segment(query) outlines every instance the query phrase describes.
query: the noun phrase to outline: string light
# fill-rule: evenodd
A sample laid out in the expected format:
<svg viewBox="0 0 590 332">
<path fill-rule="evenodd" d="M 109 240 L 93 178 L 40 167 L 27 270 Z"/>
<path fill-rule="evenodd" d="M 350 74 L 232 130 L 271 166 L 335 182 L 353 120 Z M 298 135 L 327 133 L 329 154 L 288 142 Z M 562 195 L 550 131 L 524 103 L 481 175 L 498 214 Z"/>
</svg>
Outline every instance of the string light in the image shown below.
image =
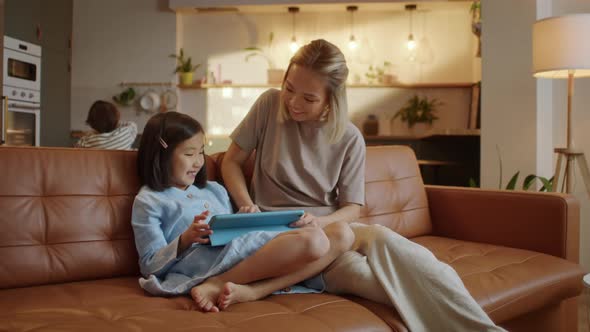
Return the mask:
<svg viewBox="0 0 590 332">
<path fill-rule="evenodd" d="M 408 50 L 412 51 L 416 48 L 417 44 L 414 38 L 413 33 L 413 11 L 416 10 L 417 6 L 416 4 L 407 4 L 409 5 L 405 5 L 405 10 L 409 11 L 409 34 L 408 38 L 407 45 Z"/>
<path fill-rule="evenodd" d="M 297 41 L 295 33 L 296 29 L 296 19 L 295 15 L 299 12 L 299 7 L 288 7 L 288 12 L 292 14 L 292 36 L 290 44 L 289 42 L 289 47 L 292 54 L 294 54 L 300 47 L 300 46 Z"/>
</svg>

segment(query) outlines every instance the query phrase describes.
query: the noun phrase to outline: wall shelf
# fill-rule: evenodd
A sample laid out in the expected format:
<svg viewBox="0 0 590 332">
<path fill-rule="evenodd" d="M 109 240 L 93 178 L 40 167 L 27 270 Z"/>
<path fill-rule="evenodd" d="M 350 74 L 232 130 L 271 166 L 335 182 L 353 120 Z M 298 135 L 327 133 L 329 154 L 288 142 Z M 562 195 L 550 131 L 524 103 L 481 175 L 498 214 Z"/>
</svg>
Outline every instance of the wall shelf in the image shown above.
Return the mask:
<svg viewBox="0 0 590 332">
<path fill-rule="evenodd" d="M 365 135 L 364 137 L 367 142 L 383 141 L 398 140 L 419 140 L 428 138 L 436 136 L 480 136 L 481 130 L 479 129 L 458 129 L 460 128 L 453 129 L 447 128 L 449 129 L 434 129 L 425 133 L 421 135 Z"/>
<path fill-rule="evenodd" d="M 404 84 L 400 83 L 392 84 L 347 84 L 347 88 L 391 88 L 414 89 L 443 88 L 470 88 L 476 83 L 468 82 L 460 82 L 458 83 L 426 83 Z M 184 89 L 205 89 L 228 88 L 280 88 L 280 85 L 276 84 L 201 84 L 185 85 L 179 84 L 177 88 Z"/>
</svg>

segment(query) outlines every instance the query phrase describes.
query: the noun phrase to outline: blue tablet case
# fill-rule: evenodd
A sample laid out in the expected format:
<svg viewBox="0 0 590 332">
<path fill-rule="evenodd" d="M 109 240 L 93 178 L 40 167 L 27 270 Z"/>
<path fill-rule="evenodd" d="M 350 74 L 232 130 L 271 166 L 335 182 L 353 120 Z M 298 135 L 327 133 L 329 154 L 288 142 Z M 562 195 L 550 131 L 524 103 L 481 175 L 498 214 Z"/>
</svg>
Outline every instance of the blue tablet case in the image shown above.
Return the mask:
<svg viewBox="0 0 590 332">
<path fill-rule="evenodd" d="M 288 211 L 279 211 L 252 213 L 226 214 L 218 215 L 213 216 L 209 223 L 210 227 L 213 232 L 209 237 L 211 246 L 218 246 L 225 245 L 233 239 L 251 231 L 286 231 L 293 230 L 289 224 L 298 220 L 304 214 L 304 210 L 290 210 Z"/>
</svg>

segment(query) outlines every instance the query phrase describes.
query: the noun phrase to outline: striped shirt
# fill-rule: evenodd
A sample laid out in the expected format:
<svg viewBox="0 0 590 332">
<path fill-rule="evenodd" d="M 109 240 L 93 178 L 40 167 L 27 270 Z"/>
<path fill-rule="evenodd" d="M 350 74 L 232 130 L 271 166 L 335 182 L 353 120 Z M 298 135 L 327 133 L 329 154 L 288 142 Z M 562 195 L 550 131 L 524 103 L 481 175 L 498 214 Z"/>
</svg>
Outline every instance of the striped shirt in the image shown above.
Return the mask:
<svg viewBox="0 0 590 332">
<path fill-rule="evenodd" d="M 126 150 L 131 149 L 132 145 L 136 138 L 138 132 L 137 125 L 133 122 L 121 122 L 119 126 L 113 131 L 105 133 L 91 133 L 83 137 L 76 143 L 76 147 L 105 149 Z"/>
</svg>

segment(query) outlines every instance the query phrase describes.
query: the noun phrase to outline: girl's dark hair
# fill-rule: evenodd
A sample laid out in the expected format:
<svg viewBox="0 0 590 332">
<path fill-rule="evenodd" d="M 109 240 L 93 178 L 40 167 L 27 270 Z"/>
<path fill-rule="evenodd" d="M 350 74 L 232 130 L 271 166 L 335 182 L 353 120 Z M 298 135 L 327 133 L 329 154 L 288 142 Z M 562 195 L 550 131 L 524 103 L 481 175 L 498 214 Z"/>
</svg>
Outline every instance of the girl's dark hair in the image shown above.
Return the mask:
<svg viewBox="0 0 590 332">
<path fill-rule="evenodd" d="M 138 171 L 141 183 L 156 191 L 162 191 L 172 186 L 171 179 L 171 161 L 174 149 L 182 142 L 190 138 L 199 133 L 205 133 L 199 122 L 188 115 L 176 112 L 167 112 L 155 115 L 149 119 L 144 129 L 139 146 L 138 155 Z M 207 182 L 206 167 L 205 162 L 196 176 L 194 183 L 199 189 L 205 187 Z"/>
<path fill-rule="evenodd" d="M 100 133 L 105 133 L 110 132 L 117 128 L 119 121 L 120 117 L 120 113 L 116 106 L 109 102 L 99 100 L 93 103 L 88 113 L 87 117 L 86 122 L 89 126 L 95 130 Z"/>
</svg>

